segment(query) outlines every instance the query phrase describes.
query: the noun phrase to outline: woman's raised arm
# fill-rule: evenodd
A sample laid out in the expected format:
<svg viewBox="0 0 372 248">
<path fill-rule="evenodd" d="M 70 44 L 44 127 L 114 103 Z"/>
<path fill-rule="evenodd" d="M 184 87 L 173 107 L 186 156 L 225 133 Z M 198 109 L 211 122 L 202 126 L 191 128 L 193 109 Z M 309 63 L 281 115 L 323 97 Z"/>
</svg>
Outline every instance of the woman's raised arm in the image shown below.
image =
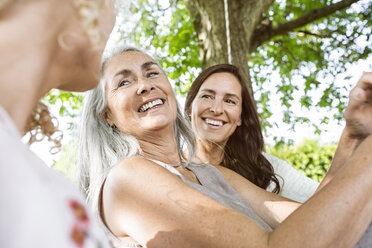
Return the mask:
<svg viewBox="0 0 372 248">
<path fill-rule="evenodd" d="M 342 167 L 362 141 L 369 135 L 372 134 L 372 72 L 365 72 L 356 85 L 351 91 L 349 95 L 349 102 L 344 114 L 346 125 L 340 138 L 339 143 L 330 168 L 328 172 L 318 188 L 317 191 L 329 182 L 337 172 Z"/>
</svg>

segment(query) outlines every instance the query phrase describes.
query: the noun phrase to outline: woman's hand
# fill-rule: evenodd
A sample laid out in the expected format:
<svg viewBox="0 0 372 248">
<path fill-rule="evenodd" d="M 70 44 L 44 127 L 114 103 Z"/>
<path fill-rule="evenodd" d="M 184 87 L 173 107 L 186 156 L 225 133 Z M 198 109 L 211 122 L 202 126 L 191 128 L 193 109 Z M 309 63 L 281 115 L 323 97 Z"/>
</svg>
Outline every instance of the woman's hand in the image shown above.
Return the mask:
<svg viewBox="0 0 372 248">
<path fill-rule="evenodd" d="M 365 72 L 354 88 L 351 91 L 349 97 L 349 102 L 347 107 L 345 110 L 344 115 L 346 122 L 346 128 L 351 138 L 360 140 L 361 141 L 365 139 L 368 135 L 372 134 L 372 72 Z"/>
</svg>

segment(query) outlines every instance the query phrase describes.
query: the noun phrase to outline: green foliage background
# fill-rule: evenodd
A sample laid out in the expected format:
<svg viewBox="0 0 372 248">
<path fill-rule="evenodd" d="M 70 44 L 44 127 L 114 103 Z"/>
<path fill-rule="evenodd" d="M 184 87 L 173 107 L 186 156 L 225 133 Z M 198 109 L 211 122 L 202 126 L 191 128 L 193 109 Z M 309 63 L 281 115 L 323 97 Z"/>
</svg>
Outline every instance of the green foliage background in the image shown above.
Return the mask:
<svg viewBox="0 0 372 248">
<path fill-rule="evenodd" d="M 280 96 L 281 114 L 283 122 L 289 124 L 293 130 L 297 123 L 307 123 L 315 128 L 316 133 L 320 134 L 323 128 L 332 120 L 341 120 L 343 110 L 347 101 L 348 92 L 355 82 L 348 81 L 354 72 L 348 70 L 351 64 L 361 61 L 371 62 L 372 40 L 372 3 L 367 0 L 362 0 L 350 7 L 283 35 L 274 37 L 264 43 L 248 56 L 257 108 L 261 116 L 264 132 L 277 125 L 275 120 L 272 100 L 273 96 Z M 201 65 L 198 40 L 193 24 L 193 17 L 189 15 L 183 0 L 158 1 L 154 0 L 135 0 L 118 12 L 124 17 L 118 28 L 119 38 L 130 44 L 138 45 L 162 58 L 160 62 L 170 78 L 175 82 L 177 95 L 184 96 L 187 92 L 191 83 L 201 70 Z M 268 152 L 288 162 L 311 178 L 318 181 L 322 178 L 330 163 L 336 146 L 335 144 L 322 144 L 318 141 L 308 140 L 297 146 L 279 136 L 273 139 L 279 144 L 269 148 Z M 274 26 L 297 18 L 312 9 L 331 4 L 333 0 L 276 0 L 266 12 L 265 16 Z M 61 91 L 51 91 L 44 100 L 52 105 L 57 105 L 59 116 L 68 119 L 71 124 L 81 107 L 82 96 Z M 56 168 L 71 176 L 70 163 L 76 163 L 67 158 L 72 152 L 67 144 L 61 154 L 61 159 L 54 164 Z M 293 115 L 294 106 L 301 106 L 303 112 L 323 109 L 328 112 L 319 120 L 303 114 Z M 271 80 L 273 74 L 279 75 L 278 83 Z M 301 96 L 298 100 L 294 97 L 298 92 Z M 132 19 L 133 25 L 128 25 L 128 19 Z M 345 79 L 344 83 L 339 83 L 340 79 Z M 284 141 L 289 145 L 284 145 L 279 141 Z"/>
<path fill-rule="evenodd" d="M 77 143 L 76 139 L 73 139 L 63 146 L 59 159 L 55 161 L 52 167 L 63 174 L 73 182 L 76 182 L 75 174 L 77 162 Z"/>
<path fill-rule="evenodd" d="M 281 143 L 276 145 L 277 146 L 272 146 L 267 149 L 267 153 L 273 155 L 282 159 L 287 162 L 291 165 L 296 169 L 304 174 L 310 178 L 316 181 L 320 182 L 328 170 L 332 161 L 335 150 L 336 150 L 337 144 L 333 143 L 323 144 L 316 140 L 304 140 L 303 142 L 297 145 L 293 146 Z"/>
<path fill-rule="evenodd" d="M 356 82 L 348 80 L 354 75 L 349 69 L 351 65 L 359 61 L 366 61 L 372 71 L 372 2 L 367 0 L 361 0 L 349 7 L 282 35 L 276 36 L 262 44 L 254 52 L 241 56 L 248 56 L 252 79 L 254 95 L 263 125 L 263 133 L 268 134 L 270 129 L 277 126 L 277 119 L 281 118 L 288 128 L 295 131 L 295 125 L 299 123 L 305 123 L 314 129 L 318 135 L 326 128 L 330 120 L 342 121 L 342 112 L 347 102 L 348 92 Z M 160 63 L 175 84 L 175 90 L 178 96 L 185 96 L 192 82 L 201 70 L 201 57 L 197 35 L 193 23 L 194 17 L 190 16 L 183 0 L 138 0 L 129 2 L 123 1 L 118 13 L 119 17 L 117 25 L 118 42 L 136 45 L 160 57 Z M 332 4 L 334 0 L 275 0 L 263 15 L 274 26 L 293 20 L 314 9 Z M 75 111 L 81 107 L 82 96 L 60 91 L 54 91 L 47 96 L 45 101 L 55 105 L 57 100 L 62 103 L 59 108 L 59 116 L 75 118 Z M 308 115 L 313 111 L 327 113 L 317 119 Z M 276 132 L 274 139 L 276 142 L 287 139 Z M 272 103 L 273 96 L 279 96 L 279 103 Z M 273 110 L 276 104 L 281 104 L 281 111 Z M 296 106 L 301 106 L 301 113 L 293 111 Z M 273 79 L 274 74 L 277 78 Z"/>
<path fill-rule="evenodd" d="M 324 126 L 330 119 L 341 121 L 349 91 L 355 82 L 342 83 L 343 80 L 349 80 L 353 72 L 348 70 L 351 64 L 361 60 L 371 61 L 372 42 L 372 2 L 363 0 L 349 7 L 282 35 L 276 36 L 265 42 L 250 54 L 241 56 L 248 56 L 255 98 L 258 110 L 262 118 L 264 132 L 276 125 L 273 115 L 272 102 L 270 98 L 273 94 L 280 96 L 280 103 L 282 107 L 282 121 L 290 126 L 294 131 L 296 123 L 306 123 L 314 128 L 316 133 L 320 134 Z M 121 30 L 128 39 L 146 49 L 155 52 L 163 58 L 162 65 L 176 85 L 176 92 L 180 95 L 186 94 L 193 80 L 201 70 L 200 56 L 197 36 L 193 24 L 193 17 L 188 13 L 183 0 L 160 1 L 152 0 L 139 0 L 131 2 L 131 9 L 137 22 L 136 26 L 132 30 L 125 29 Z M 332 0 L 278 0 L 273 2 L 263 16 L 275 26 L 293 20 L 314 9 L 319 8 L 332 4 Z M 326 116 L 316 120 L 304 114 L 294 114 L 293 108 L 299 104 L 304 111 L 324 110 L 328 112 Z M 280 81 L 276 82 L 270 81 L 273 74 L 280 76 Z M 301 95 L 299 99 L 294 98 L 297 93 Z M 163 20 L 170 18 L 168 22 Z"/>
</svg>

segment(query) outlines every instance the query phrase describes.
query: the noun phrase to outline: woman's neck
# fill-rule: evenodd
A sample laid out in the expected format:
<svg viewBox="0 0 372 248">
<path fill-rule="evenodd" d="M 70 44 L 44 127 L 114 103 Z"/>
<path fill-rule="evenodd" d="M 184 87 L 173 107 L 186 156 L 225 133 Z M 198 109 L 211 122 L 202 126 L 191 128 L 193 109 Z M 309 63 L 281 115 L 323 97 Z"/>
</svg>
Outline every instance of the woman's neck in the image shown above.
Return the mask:
<svg viewBox="0 0 372 248">
<path fill-rule="evenodd" d="M 142 135 L 138 139 L 142 152 L 140 154 L 148 158 L 157 160 L 161 161 L 165 163 L 172 164 L 180 163 L 181 161 L 179 154 L 173 127 L 168 127 L 161 130 L 157 130 L 153 132 L 148 132 Z"/>
<path fill-rule="evenodd" d="M 214 143 L 197 138 L 197 145 L 196 156 L 201 162 L 206 163 L 213 165 L 220 165 L 223 159 L 224 155 L 224 146 L 219 145 Z"/>
<path fill-rule="evenodd" d="M 0 24 L 0 53 L 4 59 L 0 61 L 0 104 L 7 112 L 14 122 L 18 130 L 22 133 L 30 115 L 35 108 L 39 99 L 53 87 L 50 83 L 46 82 L 45 78 L 50 67 L 53 51 L 56 47 L 57 36 L 58 32 L 56 30 L 59 25 L 55 24 L 51 25 L 48 15 L 42 15 L 46 12 L 51 11 L 49 1 L 41 1 L 46 3 L 44 8 L 40 5 L 43 3 L 34 3 L 22 2 L 21 6 L 17 6 L 17 2 L 4 17 L 2 26 Z M 55 5 L 53 9 L 59 9 Z"/>
</svg>

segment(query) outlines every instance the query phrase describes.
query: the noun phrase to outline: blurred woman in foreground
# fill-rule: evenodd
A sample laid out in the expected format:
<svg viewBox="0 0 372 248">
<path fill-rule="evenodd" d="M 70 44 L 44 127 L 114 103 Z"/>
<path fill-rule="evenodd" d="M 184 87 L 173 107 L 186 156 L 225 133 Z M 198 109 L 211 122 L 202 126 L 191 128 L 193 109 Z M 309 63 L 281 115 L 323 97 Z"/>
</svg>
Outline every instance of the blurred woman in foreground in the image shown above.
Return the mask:
<svg viewBox="0 0 372 248">
<path fill-rule="evenodd" d="M 0 210 L 0 247 L 104 247 L 109 247 L 106 237 L 87 209 L 82 198 L 71 182 L 48 167 L 20 141 L 27 128 L 29 119 L 40 99 L 52 88 L 75 91 L 83 91 L 95 87 L 98 82 L 100 60 L 104 46 L 114 24 L 115 17 L 111 0 L 1 0 L 0 5 L 0 51 L 1 55 L 0 66 L 0 195 L 1 199 Z"/>
</svg>

